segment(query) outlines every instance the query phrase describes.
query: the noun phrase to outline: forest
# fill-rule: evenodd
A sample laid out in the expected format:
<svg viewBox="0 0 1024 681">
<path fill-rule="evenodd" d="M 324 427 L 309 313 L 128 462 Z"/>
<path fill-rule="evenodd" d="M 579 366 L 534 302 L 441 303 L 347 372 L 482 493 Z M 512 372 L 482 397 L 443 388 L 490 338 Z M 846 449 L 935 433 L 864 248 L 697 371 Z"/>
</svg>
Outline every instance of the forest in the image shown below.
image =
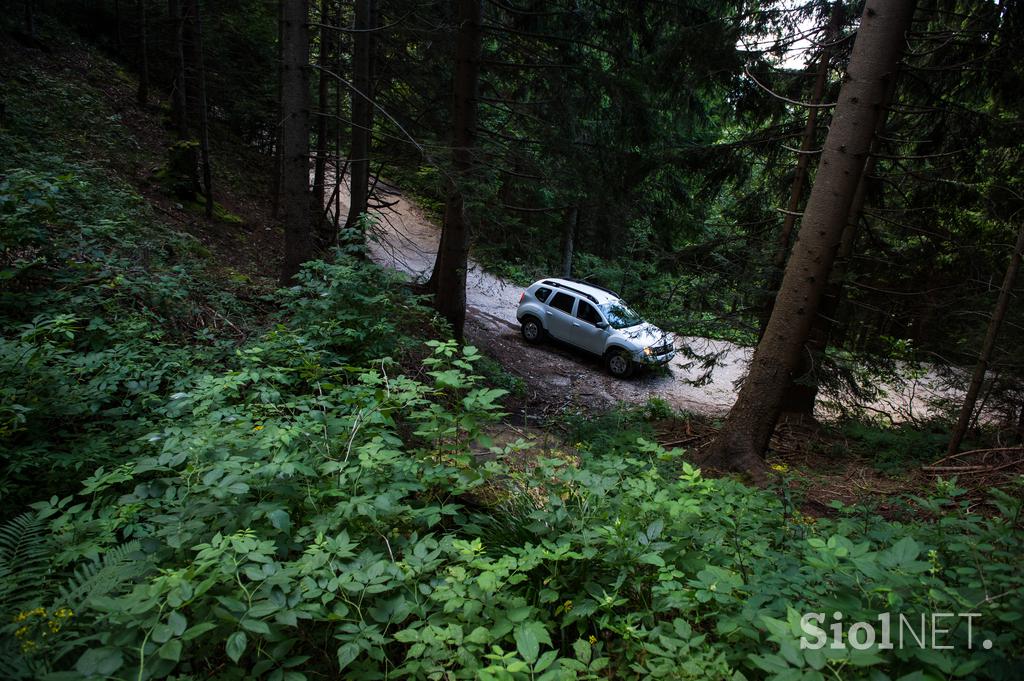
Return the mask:
<svg viewBox="0 0 1024 681">
<path fill-rule="evenodd" d="M 390 679 L 532 681 L 660 678 L 742 681 L 1015 681 L 1024 678 L 1024 351 L 1024 1 L 1012 0 L 7 0 L 0 15 L 0 679 L 36 679 Z M 623 296 L 643 319 L 670 333 L 676 358 L 621 379 L 606 375 L 602 358 L 555 341 L 533 344 L 516 309 L 532 282 L 555 278 Z"/>
</svg>

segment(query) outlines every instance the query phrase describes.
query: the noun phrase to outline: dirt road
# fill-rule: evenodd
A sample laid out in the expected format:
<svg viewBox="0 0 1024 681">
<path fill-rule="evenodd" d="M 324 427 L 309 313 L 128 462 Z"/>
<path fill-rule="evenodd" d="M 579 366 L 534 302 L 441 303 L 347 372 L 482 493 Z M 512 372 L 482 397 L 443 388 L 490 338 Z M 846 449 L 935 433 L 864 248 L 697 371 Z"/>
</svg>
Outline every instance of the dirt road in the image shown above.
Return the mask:
<svg viewBox="0 0 1024 681">
<path fill-rule="evenodd" d="M 467 279 L 467 339 L 499 361 L 509 371 L 523 379 L 531 394 L 546 405 L 603 409 L 621 402 L 642 404 L 653 398 L 661 398 L 676 408 L 708 416 L 724 416 L 736 398 L 738 381 L 744 376 L 753 350 L 726 342 L 696 337 L 679 337 L 679 341 L 700 355 L 721 354 L 707 381 L 698 386 L 693 384 L 706 370 L 679 353 L 666 372 L 644 372 L 627 382 L 607 376 L 599 359 L 550 343 L 530 347 L 521 340 L 515 314 L 522 288 L 486 272 L 471 259 Z M 378 223 L 370 235 L 369 251 L 374 261 L 421 279 L 429 276 L 438 247 L 440 231 L 415 204 L 403 197 L 397 189 L 384 187 L 388 202 L 396 203 L 384 211 L 372 211 Z M 928 410 L 927 400 L 939 392 L 937 377 L 932 376 L 886 387 L 888 395 L 869 407 L 899 420 L 924 416 Z M 347 191 L 342 190 L 342 214 L 347 213 Z"/>
</svg>

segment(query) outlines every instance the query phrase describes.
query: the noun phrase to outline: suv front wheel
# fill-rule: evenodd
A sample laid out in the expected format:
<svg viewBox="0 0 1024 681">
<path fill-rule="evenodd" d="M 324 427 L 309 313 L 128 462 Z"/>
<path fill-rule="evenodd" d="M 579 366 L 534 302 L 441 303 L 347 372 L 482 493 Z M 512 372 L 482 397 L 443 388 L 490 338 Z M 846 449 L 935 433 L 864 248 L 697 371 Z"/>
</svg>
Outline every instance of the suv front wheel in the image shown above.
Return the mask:
<svg viewBox="0 0 1024 681">
<path fill-rule="evenodd" d="M 533 344 L 539 343 L 543 339 L 544 331 L 539 320 L 532 316 L 525 316 L 521 323 L 521 332 L 523 337 L 526 342 Z"/>
<path fill-rule="evenodd" d="M 631 376 L 635 369 L 635 365 L 630 356 L 626 351 L 619 349 L 613 349 L 608 352 L 605 357 L 605 362 L 609 373 L 618 378 L 627 378 Z"/>
</svg>

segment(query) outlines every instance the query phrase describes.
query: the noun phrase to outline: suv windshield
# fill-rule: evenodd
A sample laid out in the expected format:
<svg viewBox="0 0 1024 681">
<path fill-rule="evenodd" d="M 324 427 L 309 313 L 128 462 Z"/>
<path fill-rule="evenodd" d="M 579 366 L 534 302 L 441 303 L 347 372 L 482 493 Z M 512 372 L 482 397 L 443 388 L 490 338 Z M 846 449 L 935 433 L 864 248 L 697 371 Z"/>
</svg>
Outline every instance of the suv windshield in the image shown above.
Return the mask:
<svg viewBox="0 0 1024 681">
<path fill-rule="evenodd" d="M 643 320 L 637 313 L 633 311 L 620 301 L 602 304 L 600 308 L 611 326 L 616 329 L 622 329 L 627 328 L 641 324 Z"/>
</svg>

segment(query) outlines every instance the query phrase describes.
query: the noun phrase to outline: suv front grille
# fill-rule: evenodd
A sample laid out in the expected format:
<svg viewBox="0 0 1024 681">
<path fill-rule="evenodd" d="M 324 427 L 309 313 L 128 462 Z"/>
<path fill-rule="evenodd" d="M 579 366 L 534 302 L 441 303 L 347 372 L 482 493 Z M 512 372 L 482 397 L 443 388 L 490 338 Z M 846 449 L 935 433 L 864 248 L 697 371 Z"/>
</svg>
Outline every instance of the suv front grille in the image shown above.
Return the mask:
<svg viewBox="0 0 1024 681">
<path fill-rule="evenodd" d="M 658 356 L 672 352 L 674 349 L 672 343 L 666 343 L 659 346 L 652 347 L 651 351 L 653 355 Z"/>
</svg>

